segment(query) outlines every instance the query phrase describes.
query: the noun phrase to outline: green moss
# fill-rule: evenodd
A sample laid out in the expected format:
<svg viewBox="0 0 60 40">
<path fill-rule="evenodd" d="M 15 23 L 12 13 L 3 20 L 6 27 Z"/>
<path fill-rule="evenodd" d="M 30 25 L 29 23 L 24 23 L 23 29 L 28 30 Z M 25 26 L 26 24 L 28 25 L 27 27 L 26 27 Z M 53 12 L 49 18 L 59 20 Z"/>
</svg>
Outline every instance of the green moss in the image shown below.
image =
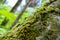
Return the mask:
<svg viewBox="0 0 60 40">
<path fill-rule="evenodd" d="M 44 40 L 46 39 L 46 40 L 48 40 L 48 36 L 44 35 L 44 32 L 45 32 L 45 34 L 47 33 L 47 34 L 54 34 L 54 33 L 52 33 L 52 30 L 49 30 L 46 32 L 46 30 L 49 24 L 50 20 L 54 20 L 51 18 L 52 16 L 51 15 L 56 15 L 56 13 L 57 11 L 56 11 L 56 8 L 58 8 L 59 9 L 59 7 L 57 7 L 58 5 L 58 2 L 56 7 L 54 5 L 53 2 L 58 1 L 58 0 L 49 0 L 49 2 L 46 2 L 45 4 L 40 7 L 36 9 L 36 11 L 35 12 L 34 11 L 32 15 L 26 18 L 25 22 L 22 23 L 20 26 L 16 27 L 18 24 L 12 28 L 8 33 L 4 35 L 3 37 L 0 38 L 1 40 L 19 40 L 19 39 L 22 39 L 22 40 L 36 40 L 36 37 L 40 36 L 40 35 L 43 36 L 44 35 L 44 37 L 46 37 Z M 54 36 L 56 36 L 56 34 L 51 36 L 52 39 Z M 58 15 L 60 12 L 58 12 Z M 54 32 L 56 32 L 54 31 Z M 4 38 L 2 39 L 2 38 Z M 60 4 L 59 4 L 60 5 Z M 43 34 L 42 33 L 43 33 Z M 49 36 L 50 37 L 50 36 Z M 42 40 L 43 40 L 43 39 Z"/>
</svg>

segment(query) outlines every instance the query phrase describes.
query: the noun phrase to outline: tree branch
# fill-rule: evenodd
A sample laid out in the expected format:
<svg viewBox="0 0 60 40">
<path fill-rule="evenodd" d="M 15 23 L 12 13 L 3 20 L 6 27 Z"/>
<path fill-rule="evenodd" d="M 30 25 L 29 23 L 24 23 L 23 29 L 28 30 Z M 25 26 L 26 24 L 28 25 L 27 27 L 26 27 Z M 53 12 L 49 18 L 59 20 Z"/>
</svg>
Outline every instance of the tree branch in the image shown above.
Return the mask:
<svg viewBox="0 0 60 40">
<path fill-rule="evenodd" d="M 11 29 L 15 24 L 16 26 L 16 24 L 24 12 L 27 7 L 28 6 L 29 6 L 32 0 L 29 0 L 21 11 L 13 23 L 10 28 Z"/>
<path fill-rule="evenodd" d="M 11 12 L 15 12 L 17 8 L 18 7 L 22 0 L 18 0 L 16 4 L 14 6 L 10 11 Z"/>
</svg>

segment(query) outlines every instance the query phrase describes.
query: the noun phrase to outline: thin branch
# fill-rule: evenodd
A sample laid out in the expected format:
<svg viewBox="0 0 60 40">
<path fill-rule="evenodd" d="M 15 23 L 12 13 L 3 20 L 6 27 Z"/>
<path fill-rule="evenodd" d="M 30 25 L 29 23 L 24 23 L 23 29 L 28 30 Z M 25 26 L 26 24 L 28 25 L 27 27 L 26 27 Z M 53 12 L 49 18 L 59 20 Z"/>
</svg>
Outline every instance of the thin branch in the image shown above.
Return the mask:
<svg viewBox="0 0 60 40">
<path fill-rule="evenodd" d="M 15 12 L 17 8 L 19 5 L 20 3 L 21 5 L 22 0 L 18 0 L 16 4 L 14 6 L 10 11 L 11 12 Z"/>
<path fill-rule="evenodd" d="M 28 6 L 29 6 L 32 0 L 29 0 L 21 11 L 13 23 L 10 28 L 11 29 L 15 24 L 16 26 L 16 24 L 24 12 L 27 7 Z"/>
</svg>

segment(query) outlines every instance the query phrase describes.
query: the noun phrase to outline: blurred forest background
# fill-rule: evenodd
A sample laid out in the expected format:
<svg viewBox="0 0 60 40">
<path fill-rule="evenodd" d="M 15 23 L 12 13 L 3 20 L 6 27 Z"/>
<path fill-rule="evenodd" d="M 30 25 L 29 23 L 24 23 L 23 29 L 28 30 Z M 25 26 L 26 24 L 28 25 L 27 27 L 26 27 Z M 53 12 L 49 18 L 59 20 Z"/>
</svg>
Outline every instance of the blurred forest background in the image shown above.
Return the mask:
<svg viewBox="0 0 60 40">
<path fill-rule="evenodd" d="M 4 38 L 2 39 L 2 38 L 1 36 L 0 40 L 56 40 L 60 40 L 60 2 L 59 4 L 60 0 L 0 0 L 0 35 L 3 35 Z M 14 35 L 11 34 L 14 32 Z M 7 32 L 7 36 L 5 35 Z M 13 36 L 14 38 L 15 39 L 12 38 Z M 10 38 L 11 35 L 11 39 Z"/>
<path fill-rule="evenodd" d="M 4 34 L 3 33 L 8 31 L 10 27 L 11 23 L 12 24 L 16 17 L 20 12 L 23 8 L 27 2 L 27 0 L 20 0 L 22 1 L 16 0 L 0 0 L 0 29 L 1 33 L 0 34 Z M 19 21 L 20 23 L 24 22 L 25 17 L 29 16 L 35 9 L 37 7 L 40 5 L 41 5 L 42 1 L 43 0 L 37 0 L 37 2 L 35 2 L 36 5 L 32 7 L 31 5 L 28 7 L 27 8 L 23 14 Z M 17 6 L 14 5 L 18 4 L 17 5 Z M 18 1 L 19 1 L 19 2 L 18 3 Z"/>
</svg>

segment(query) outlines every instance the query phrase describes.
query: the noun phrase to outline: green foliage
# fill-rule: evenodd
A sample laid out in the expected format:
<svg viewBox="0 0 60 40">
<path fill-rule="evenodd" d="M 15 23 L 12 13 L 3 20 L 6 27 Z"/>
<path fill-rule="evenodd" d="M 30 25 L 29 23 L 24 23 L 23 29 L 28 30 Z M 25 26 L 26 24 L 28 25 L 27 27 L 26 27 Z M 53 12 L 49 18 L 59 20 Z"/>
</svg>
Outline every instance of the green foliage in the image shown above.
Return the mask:
<svg viewBox="0 0 60 40">
<path fill-rule="evenodd" d="M 10 11 L 11 7 L 4 4 L 1 4 L 0 6 L 0 10 L 5 10 Z"/>
<path fill-rule="evenodd" d="M 57 7 L 53 4 L 56 0 L 51 0 L 50 2 L 48 2 L 40 7 L 41 7 L 37 8 L 37 10 L 34 13 L 25 19 L 25 21 L 23 22 L 23 24 L 20 25 L 17 27 L 16 25 L 14 28 L 12 28 L 12 30 L 11 29 L 7 36 L 5 36 L 5 38 L 8 36 L 7 40 L 8 39 L 11 40 L 11 39 L 8 38 L 12 38 L 13 39 L 13 36 L 15 39 L 20 40 L 21 39 L 21 40 L 36 40 L 36 37 L 38 37 L 41 36 L 41 40 L 56 40 L 58 33 L 60 34 L 60 30 L 57 28 L 58 25 L 57 26 L 58 22 L 56 16 L 59 16 L 55 14 L 59 14 L 60 12 L 58 12 L 56 11 L 56 8 L 58 8 L 59 9 L 59 7 Z M 47 4 L 49 4 L 47 5 Z M 58 6 L 58 4 L 57 5 Z M 12 34 L 12 33 L 14 33 Z M 17 24 L 18 25 L 18 24 Z M 58 30 L 59 30 L 59 31 Z M 8 35 L 9 35 L 9 36 Z"/>
<path fill-rule="evenodd" d="M 8 31 L 6 29 L 2 28 L 0 28 L 0 35 L 6 33 Z"/>
<path fill-rule="evenodd" d="M 0 0 L 0 4 L 6 3 L 5 2 L 6 0 Z"/>
<path fill-rule="evenodd" d="M 15 20 L 15 16 L 16 17 L 13 13 L 9 12 L 11 8 L 11 7 L 4 4 L 1 4 L 0 6 L 0 29 L 1 29 L 0 33 L 2 34 L 9 30 L 11 23 Z M 1 25 L 1 23 L 4 21 L 5 17 L 7 21 L 10 21 L 5 25 Z M 2 0 L 2 1 L 3 1 L 4 0 Z"/>
<path fill-rule="evenodd" d="M 4 25 L 0 25 L 0 28 L 5 29 L 7 32 L 9 29 L 11 24 L 12 24 L 16 17 L 19 13 L 14 14 L 14 13 L 9 12 L 9 11 L 11 7 L 10 6 L 2 5 L 1 4 L 0 11 L 0 24 L 4 21 L 5 17 L 8 22 L 8 25 L 7 23 L 4 27 Z M 20 25 L 21 24 L 25 21 L 25 18 L 31 14 L 31 12 L 28 8 L 21 17 L 19 21 Z"/>
<path fill-rule="evenodd" d="M 10 20 L 14 21 L 15 17 L 15 15 L 14 14 L 4 10 L 0 10 L 0 14 L 4 15 L 5 17 L 10 18 Z M 13 15 L 13 16 L 12 17 L 12 15 Z"/>
<path fill-rule="evenodd" d="M 0 39 L 2 39 L 2 40 L 36 40 L 36 37 L 40 37 L 40 40 L 56 40 L 60 36 L 60 24 L 59 21 L 57 20 L 57 16 L 60 14 L 60 12 L 59 12 L 60 10 L 56 10 L 57 8 L 60 9 L 58 6 L 60 5 L 59 3 L 60 1 L 57 0 L 49 0 L 49 2 L 46 2 L 44 4 L 35 10 L 35 12 L 33 12 L 33 14 L 30 15 L 28 15 L 29 11 L 26 12 L 25 10 L 25 13 L 22 15 L 22 17 L 20 18 L 20 21 L 19 21 L 20 23 L 18 23 L 7 33 L 3 37 L 0 37 Z M 3 15 L 7 17 L 7 19 L 10 19 L 10 22 L 9 23 L 11 22 L 11 20 L 16 19 L 12 16 L 11 15 L 14 15 L 15 16 L 15 15 L 10 13 L 11 13 L 4 10 L 0 10 L 4 12 L 1 12 L 1 15 Z M 56 5 L 54 5 L 54 2 L 56 3 Z M 1 30 L 1 32 L 5 32 Z M 3 14 L 6 13 L 7 15 Z M 7 16 L 7 15 L 9 15 Z M 20 24 L 22 24 L 20 25 Z M 58 4 L 59 4 L 59 5 Z M 9 14 L 8 13 L 9 13 Z M 12 18 L 13 18 L 13 19 Z M 8 25 L 8 24 L 7 24 Z M 41 37 L 40 37 L 41 36 Z"/>
<path fill-rule="evenodd" d="M 28 9 L 27 8 L 21 17 L 19 21 L 21 25 L 25 20 L 25 19 L 33 13 L 31 12 L 35 10 L 33 8 L 32 11 Z"/>
</svg>

